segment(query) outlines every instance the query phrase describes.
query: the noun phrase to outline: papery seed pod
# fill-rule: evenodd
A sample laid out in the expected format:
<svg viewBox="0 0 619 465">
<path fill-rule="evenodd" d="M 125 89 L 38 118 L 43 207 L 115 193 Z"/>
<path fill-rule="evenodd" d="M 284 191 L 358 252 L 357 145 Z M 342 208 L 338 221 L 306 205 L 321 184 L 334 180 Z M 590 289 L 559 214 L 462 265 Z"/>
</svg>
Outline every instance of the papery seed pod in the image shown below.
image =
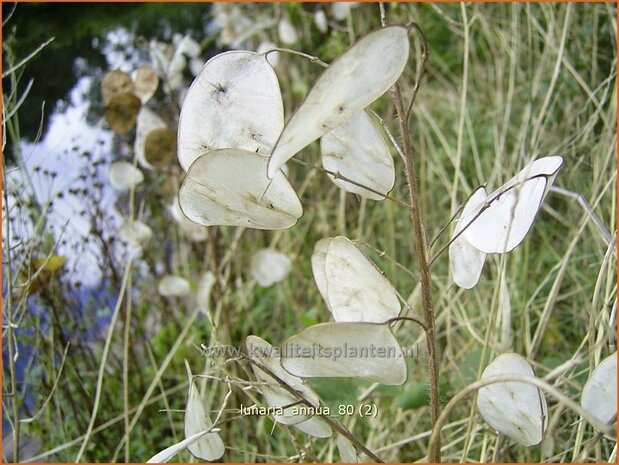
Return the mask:
<svg viewBox="0 0 619 465">
<path fill-rule="evenodd" d="M 359 112 L 387 91 L 396 81 L 403 71 L 409 56 L 409 43 L 407 30 L 399 26 L 391 26 L 373 32 L 356 42 L 350 49 L 331 64 L 318 79 L 302 104 L 297 110 L 283 130 L 271 155 L 268 170 L 269 177 L 273 177 L 281 166 L 303 148 L 315 140 L 344 123 L 352 116 Z"/>
<path fill-rule="evenodd" d="M 547 422 L 547 409 L 546 402 L 543 392 L 535 386 L 524 382 L 499 382 L 482 387 L 478 393 L 477 406 L 484 420 L 494 429 L 521 444 L 527 446 L 535 445 L 541 442 Z M 502 375 L 521 375 L 527 377 L 534 377 L 534 373 L 530 364 L 520 355 L 513 353 L 506 353 L 498 356 L 486 368 L 482 374 L 481 380 Z"/>
<path fill-rule="evenodd" d="M 581 404 L 583 408 L 603 424 L 608 424 L 614 419 L 616 422 L 617 406 L 617 351 L 599 363 L 583 387 L 581 398 Z M 606 435 L 608 438 L 615 440 L 615 436 Z"/>
<path fill-rule="evenodd" d="M 159 282 L 158 287 L 158 291 L 160 295 L 165 296 L 170 296 L 179 297 L 188 295 L 191 291 L 191 287 L 189 282 L 185 279 L 179 276 L 171 275 L 165 275 Z"/>
<path fill-rule="evenodd" d="M 258 284 L 263 287 L 268 287 L 285 279 L 290 272 L 292 264 L 287 255 L 272 249 L 267 249 L 258 250 L 252 257 L 250 267 L 251 276 L 255 279 Z"/>
</svg>

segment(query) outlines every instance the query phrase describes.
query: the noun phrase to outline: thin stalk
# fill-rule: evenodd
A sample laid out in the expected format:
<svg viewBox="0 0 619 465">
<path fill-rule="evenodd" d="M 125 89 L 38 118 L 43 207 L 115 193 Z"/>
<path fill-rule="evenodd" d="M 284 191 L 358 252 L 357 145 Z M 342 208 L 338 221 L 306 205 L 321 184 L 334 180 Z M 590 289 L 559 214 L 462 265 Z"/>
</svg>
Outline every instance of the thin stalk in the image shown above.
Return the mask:
<svg viewBox="0 0 619 465">
<path fill-rule="evenodd" d="M 324 172 L 326 174 L 336 179 L 342 180 L 346 182 L 362 188 L 368 191 L 381 196 L 401 206 L 405 207 L 410 208 L 410 205 L 394 197 L 392 197 L 385 193 L 374 189 L 359 182 L 347 177 L 343 175 L 337 171 L 332 171 L 320 166 L 307 162 L 300 160 L 291 159 L 291 162 L 304 166 L 310 167 L 318 171 Z"/>
<path fill-rule="evenodd" d="M 534 386 L 546 392 L 556 399 L 561 405 L 572 410 L 604 434 L 608 434 L 615 435 L 612 424 L 604 424 L 576 403 L 553 386 L 544 380 L 529 376 L 515 375 L 501 375 L 479 380 L 469 385 L 457 394 L 448 402 L 433 429 L 430 441 L 429 448 L 435 447 L 440 441 L 440 432 L 450 413 L 456 405 L 466 397 L 481 388 L 493 384 L 511 382 L 523 382 Z"/>
<path fill-rule="evenodd" d="M 410 201 L 409 211 L 414 232 L 415 240 L 415 248 L 420 270 L 420 280 L 426 337 L 428 350 L 429 364 L 428 370 L 431 423 L 433 427 L 438 420 L 440 409 L 440 394 L 438 357 L 436 341 L 435 320 L 430 274 L 430 268 L 428 264 L 428 248 L 426 242 L 426 235 L 422 220 L 417 189 L 417 176 L 413 160 L 413 152 L 409 129 L 409 121 L 414 103 L 427 68 L 429 50 L 424 33 L 416 23 L 409 24 L 409 30 L 414 30 L 419 34 L 422 43 L 421 62 L 413 88 L 408 106 L 404 107 L 401 89 L 399 83 L 395 84 L 391 95 L 397 114 L 403 145 L 400 153 L 404 162 Z M 430 462 L 440 462 L 440 438 L 429 450 L 428 457 Z M 384 28 L 386 24 L 384 6 L 381 2 L 381 23 Z"/>
<path fill-rule="evenodd" d="M 40 462 L 44 459 L 64 451 L 77 445 L 87 436 L 85 434 L 70 441 L 55 447 L 36 456 L 26 459 L 24 463 Z M 146 405 L 149 406 L 163 399 L 165 395 L 169 396 L 181 390 L 185 390 L 188 384 L 186 380 L 163 392 L 165 394 L 160 394 L 148 400 Z M 93 429 L 92 435 L 102 432 L 124 419 L 125 413 L 121 413 Z M 138 407 L 132 407 L 127 413 L 132 414 L 137 411 Z"/>
<path fill-rule="evenodd" d="M 344 425 L 327 415 L 321 415 L 320 417 L 334 429 L 339 433 L 346 438 L 376 463 L 384 463 L 384 461 L 368 448 L 347 429 Z M 267 374 L 272 378 L 284 389 L 299 400 L 295 404 L 302 404 L 312 408 L 316 406 L 312 404 L 300 394 L 285 381 L 279 377 L 268 368 L 262 364 L 246 356 L 242 356 L 246 361 L 255 366 Z"/>
<path fill-rule="evenodd" d="M 410 139 L 408 123 L 399 84 L 395 83 L 392 99 L 394 103 L 398 117 L 401 135 L 403 139 L 403 150 L 407 182 L 409 191 L 410 205 L 409 211 L 414 231 L 416 255 L 420 270 L 420 281 L 429 360 L 429 378 L 431 423 L 434 426 L 439 417 L 440 399 L 439 378 L 438 357 L 436 343 L 435 321 L 429 268 L 428 263 L 427 246 L 425 240 L 425 233 L 418 201 L 417 182 L 417 177 L 413 161 L 412 145 Z M 440 462 L 440 442 L 436 441 L 429 451 L 428 457 L 430 462 Z"/>
<path fill-rule="evenodd" d="M 127 438 L 125 446 L 125 463 L 130 462 L 130 442 L 129 437 L 130 433 L 129 410 L 129 351 L 131 336 L 132 294 L 132 275 L 130 270 L 127 279 L 127 283 L 126 296 L 127 294 L 123 334 L 123 352 L 122 375 L 123 397 L 123 409 L 125 413 L 124 424 L 125 434 Z M 131 186 L 129 192 L 129 213 L 128 217 L 131 222 L 134 222 L 136 218 L 135 209 L 135 186 Z M 134 155 L 133 164 L 134 169 L 137 169 L 138 159 Z"/>
<path fill-rule="evenodd" d="M 3 253 L 7 260 L 6 273 L 7 290 L 5 298 L 6 305 L 2 307 L 6 312 L 7 318 L 6 331 L 8 334 L 9 370 L 10 384 L 11 388 L 10 397 L 12 416 L 9 420 L 12 427 L 12 437 L 14 454 L 13 461 L 18 463 L 19 459 L 19 444 L 20 430 L 19 409 L 16 378 L 15 355 L 13 350 L 15 346 L 15 333 L 12 296 L 13 292 L 12 282 L 13 278 L 12 273 L 12 267 L 10 249 L 11 240 L 10 235 L 10 229 L 8 226 L 8 210 L 9 206 L 7 189 L 3 189 L 4 202 L 7 209 L 7 226 L 4 232 L 5 238 L 6 249 Z M 6 186 L 5 166 L 3 157 L 2 164 L 2 174 L 3 186 Z M 3 218 L 3 229 L 5 218 Z"/>
<path fill-rule="evenodd" d="M 132 308 L 131 287 L 132 289 L 132 276 L 130 271 L 129 273 L 127 283 L 127 294 L 124 325 L 123 340 L 123 372 L 122 376 L 123 390 L 123 410 L 125 414 L 124 423 L 125 433 L 128 438 L 130 433 L 129 420 L 129 360 L 130 328 Z M 125 450 L 125 463 L 130 462 L 130 441 L 127 439 Z"/>
<path fill-rule="evenodd" d="M 11 399 L 12 419 L 13 427 L 12 432 L 13 448 L 14 452 L 13 461 L 19 463 L 20 433 L 19 404 L 18 399 L 18 395 L 16 379 L 15 356 L 14 349 L 16 342 L 15 334 L 13 324 L 13 319 L 12 302 L 9 302 L 7 309 L 8 323 L 7 327 L 8 337 L 9 366 L 11 393 Z"/>
<path fill-rule="evenodd" d="M 87 430 L 74 462 L 79 462 L 91 437 L 97 417 L 103 386 L 105 371 L 105 367 L 109 353 L 116 324 L 126 289 L 127 284 L 131 270 L 133 256 L 130 255 L 127 262 L 116 304 L 108 330 L 108 332 L 104 346 L 98 373 L 95 395 L 91 416 Z"/>
<path fill-rule="evenodd" d="M 423 331 L 427 331 L 427 328 L 425 324 L 420 320 L 414 317 L 408 317 L 402 316 L 404 317 L 398 317 L 392 318 L 386 321 L 387 324 L 389 324 L 401 321 L 409 321 L 417 323 L 420 326 L 425 330 Z"/>
<path fill-rule="evenodd" d="M 26 64 L 55 39 L 56 38 L 52 37 L 45 42 L 40 45 L 32 52 L 16 64 L 11 66 L 9 69 L 2 72 L 2 78 L 6 77 L 13 74 Z"/>
<path fill-rule="evenodd" d="M 180 347 L 184 343 L 196 320 L 201 311 L 200 307 L 197 305 L 187 320 L 180 333 L 153 378 L 134 414 L 129 425 L 129 431 L 125 433 L 117 446 L 110 462 L 116 462 L 118 456 L 128 439 L 129 435 L 137 423 L 144 410 L 155 390 L 159 385 L 162 376 Z"/>
<path fill-rule="evenodd" d="M 493 202 L 497 201 L 502 196 L 508 192 L 524 185 L 525 182 L 542 178 L 548 178 L 552 175 L 544 174 L 540 174 L 538 175 L 530 176 L 525 179 L 495 193 L 486 199 L 482 205 L 472 218 L 462 227 L 458 233 L 454 234 L 451 238 L 429 261 L 429 266 L 431 267 L 442 253 L 444 253 L 454 241 L 460 237 L 482 214 L 485 211 L 492 206 Z M 443 227 L 439 235 L 447 229 Z M 450 223 L 456 218 L 452 217 L 449 221 Z M 455 216 L 459 213 L 456 211 Z M 434 244 L 435 240 L 431 243 Z M 469 199 L 472 194 L 468 197 Z"/>
<path fill-rule="evenodd" d="M 298 51 L 286 48 L 274 47 L 262 53 L 265 57 L 269 54 L 275 52 L 280 52 L 287 53 L 299 56 L 306 58 L 311 62 L 319 65 L 325 68 L 329 66 L 329 65 L 321 60 L 317 57 Z"/>
<path fill-rule="evenodd" d="M 457 136 L 457 145 L 455 157 L 453 182 L 451 192 L 451 204 L 450 211 L 451 215 L 455 214 L 457 202 L 456 201 L 461 169 L 462 154 L 463 150 L 465 126 L 465 120 L 467 108 L 467 103 L 469 59 L 470 37 L 470 26 L 465 3 L 460 3 L 463 24 L 464 44 L 463 59 L 462 86 L 460 104 L 460 113 Z"/>
</svg>

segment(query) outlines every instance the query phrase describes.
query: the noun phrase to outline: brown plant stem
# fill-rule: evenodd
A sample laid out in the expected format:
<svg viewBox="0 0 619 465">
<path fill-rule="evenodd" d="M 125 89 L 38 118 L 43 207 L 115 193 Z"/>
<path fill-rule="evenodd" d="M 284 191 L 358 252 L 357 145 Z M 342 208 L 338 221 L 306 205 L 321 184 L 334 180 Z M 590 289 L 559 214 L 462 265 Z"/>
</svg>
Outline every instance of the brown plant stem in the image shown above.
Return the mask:
<svg viewBox="0 0 619 465">
<path fill-rule="evenodd" d="M 322 419 L 340 434 L 348 439 L 353 444 L 376 463 L 385 463 L 382 459 L 375 454 L 350 432 L 346 427 L 336 420 L 327 415 L 317 415 Z M 255 366 L 267 374 L 272 378 L 284 389 L 298 399 L 297 403 L 305 405 L 309 407 L 315 407 L 297 391 L 293 388 L 285 381 L 279 377 L 268 368 L 262 364 L 252 359 L 248 356 L 241 357 L 251 364 Z"/>
<path fill-rule="evenodd" d="M 429 378 L 431 422 L 434 428 L 439 416 L 439 378 L 438 357 L 436 343 L 435 323 L 431 284 L 424 227 L 422 222 L 418 199 L 417 184 L 417 177 L 413 161 L 412 145 L 410 139 L 407 112 L 404 107 L 400 86 L 396 83 L 392 94 L 392 98 L 398 117 L 401 135 L 403 139 L 403 149 L 405 168 L 410 200 L 410 207 L 409 211 L 414 231 L 416 253 L 420 271 L 420 279 L 429 363 Z M 440 441 L 435 441 L 428 453 L 428 461 L 433 462 L 440 462 Z M 422 77 L 422 73 L 418 78 L 410 106 L 411 107 L 419 87 L 418 83 Z"/>
</svg>

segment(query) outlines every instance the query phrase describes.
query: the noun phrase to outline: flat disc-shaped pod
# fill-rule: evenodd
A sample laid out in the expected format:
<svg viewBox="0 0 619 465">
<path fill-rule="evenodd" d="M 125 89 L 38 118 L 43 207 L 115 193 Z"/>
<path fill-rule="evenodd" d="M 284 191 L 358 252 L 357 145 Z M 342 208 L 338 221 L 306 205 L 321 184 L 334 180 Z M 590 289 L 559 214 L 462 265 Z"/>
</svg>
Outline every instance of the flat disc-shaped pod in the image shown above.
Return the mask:
<svg viewBox="0 0 619 465">
<path fill-rule="evenodd" d="M 165 129 L 168 127 L 161 117 L 147 107 L 142 107 L 137 117 L 136 130 L 136 136 L 134 144 L 134 151 L 141 166 L 148 169 L 154 169 L 153 165 L 147 161 L 146 154 L 146 142 L 149 135 L 154 131 L 160 129 Z"/>
<path fill-rule="evenodd" d="M 477 406 L 484 420 L 494 429 L 521 444 L 527 446 L 538 444 L 542 440 L 547 418 L 547 409 L 546 402 L 543 392 L 535 386 L 524 382 L 499 382 L 482 387 L 478 393 Z M 506 375 L 520 375 L 528 377 L 535 377 L 532 367 L 522 356 L 514 353 L 506 353 L 498 356 L 486 368 L 482 374 L 481 379 Z"/>
<path fill-rule="evenodd" d="M 250 267 L 251 276 L 255 279 L 258 284 L 263 287 L 269 287 L 276 283 L 283 281 L 288 275 L 292 267 L 292 263 L 289 257 L 283 253 L 269 248 L 258 250 L 252 257 Z"/>
<path fill-rule="evenodd" d="M 196 304 L 204 314 L 208 314 L 210 306 L 210 298 L 212 289 L 216 281 L 215 275 L 212 272 L 208 271 L 206 273 L 202 274 L 198 281 L 197 285 L 196 296 Z"/>
<path fill-rule="evenodd" d="M 343 124 L 324 135 L 321 139 L 322 166 L 328 171 L 339 174 L 354 182 L 348 181 L 329 174 L 330 179 L 339 187 L 349 192 L 374 200 L 383 200 L 388 193 L 393 187 L 395 180 L 395 172 L 393 159 L 381 134 L 365 111 L 360 111 Z"/>
<path fill-rule="evenodd" d="M 147 135 L 144 147 L 144 153 L 146 161 L 151 165 L 159 168 L 163 168 L 173 161 L 177 152 L 177 137 L 175 131 L 166 127 L 153 130 Z"/>
<path fill-rule="evenodd" d="M 137 118 L 141 105 L 140 99 L 131 93 L 123 93 L 112 97 L 105 110 L 105 118 L 113 132 L 117 134 L 125 134 L 132 130 L 136 123 Z"/>
<path fill-rule="evenodd" d="M 210 429 L 213 425 L 211 420 L 205 408 L 199 392 L 190 376 L 188 399 L 185 411 L 184 426 L 186 438 Z M 217 432 L 210 432 L 191 444 L 187 447 L 191 454 L 198 458 L 208 461 L 213 461 L 217 460 L 223 456 L 225 452 L 225 447 L 221 438 Z"/>
<path fill-rule="evenodd" d="M 592 373 L 583 388 L 581 398 L 581 404 L 584 409 L 604 424 L 608 424 L 616 417 L 617 409 L 617 351 L 615 353 L 603 360 Z M 606 436 L 612 439 L 617 439 L 614 437 Z"/>
<path fill-rule="evenodd" d="M 191 291 L 191 287 L 190 283 L 186 279 L 179 276 L 171 275 L 166 275 L 159 281 L 158 288 L 158 293 L 163 296 L 175 297 L 179 297 L 188 295 Z"/>
<path fill-rule="evenodd" d="M 286 18 L 284 18 L 279 21 L 278 28 L 278 34 L 281 42 L 285 45 L 292 45 L 298 42 L 298 36 L 297 32 L 291 22 Z"/>
<path fill-rule="evenodd" d="M 208 231 L 206 227 L 197 224 L 187 218 L 181 210 L 178 199 L 178 196 L 174 196 L 170 209 L 172 216 L 177 223 L 184 235 L 192 241 L 198 242 L 207 240 L 208 236 Z"/>
<path fill-rule="evenodd" d="M 306 146 L 342 124 L 386 92 L 398 80 L 409 58 L 409 43 L 407 29 L 399 26 L 391 26 L 373 32 L 358 41 L 346 52 L 329 66 L 318 79 L 303 103 L 292 117 L 284 129 L 271 156 L 268 169 L 268 174 L 271 178 L 283 164 Z"/>
<path fill-rule="evenodd" d="M 108 171 L 108 177 L 110 184 L 114 189 L 121 190 L 127 190 L 143 182 L 144 176 L 142 172 L 131 163 L 126 161 L 118 161 L 110 164 Z"/>
<path fill-rule="evenodd" d="M 135 72 L 133 81 L 135 88 L 134 94 L 141 100 L 143 104 L 150 100 L 156 91 L 159 83 L 159 78 L 153 68 L 149 65 L 142 65 Z"/>
<path fill-rule="evenodd" d="M 350 441 L 345 437 L 341 435 L 337 435 L 336 444 L 338 450 L 340 454 L 341 462 L 346 463 L 358 463 L 359 459 L 356 450 Z"/>
<path fill-rule="evenodd" d="M 358 6 L 359 2 L 334 2 L 330 4 L 331 8 L 331 14 L 336 21 L 342 21 L 348 18 L 350 14 L 352 9 Z"/>
<path fill-rule="evenodd" d="M 563 162 L 562 156 L 551 156 L 535 160 L 500 188 L 488 196 L 486 201 L 491 203 L 485 210 L 485 202 L 460 221 L 466 224 L 475 219 L 463 233 L 464 239 L 476 248 L 487 253 L 503 253 L 511 251 L 521 243 L 531 227 L 539 209 Z"/>
<path fill-rule="evenodd" d="M 107 73 L 106 73 L 101 82 L 101 92 L 103 104 L 107 106 L 113 98 L 117 95 L 128 93 L 134 93 L 135 88 L 134 82 L 128 74 L 119 70 L 113 70 Z"/>
<path fill-rule="evenodd" d="M 407 371 L 403 352 L 392 332 L 386 324 L 366 323 L 324 323 L 308 327 L 298 334 L 286 340 L 281 361 L 283 368 L 293 375 L 301 377 L 341 377 L 364 378 L 388 385 L 401 385 L 406 381 Z"/>
<path fill-rule="evenodd" d="M 318 289 L 329 310 L 331 311 L 331 307 L 328 298 L 328 291 L 326 271 L 325 267 L 327 254 L 329 246 L 333 238 L 325 238 L 320 240 L 315 244 L 311 259 L 312 272 Z"/>
<path fill-rule="evenodd" d="M 486 258 L 486 253 L 479 250 L 470 244 L 463 236 L 462 230 L 466 227 L 466 223 L 460 220 L 453 232 L 452 238 L 459 234 L 449 247 L 449 252 L 450 266 L 455 284 L 465 289 L 471 289 L 478 283 Z M 463 209 L 460 218 L 466 218 L 471 212 L 479 207 L 488 196 L 484 187 L 480 187 L 472 194 Z"/>
<path fill-rule="evenodd" d="M 125 222 L 119 230 L 119 237 L 130 245 L 136 247 L 142 246 L 152 238 L 153 234 L 152 229 L 141 221 L 136 220 Z"/>
<path fill-rule="evenodd" d="M 398 316 L 401 308 L 395 289 L 369 259 L 349 240 L 342 236 L 338 236 L 330 242 L 325 259 L 325 270 L 327 286 L 327 292 L 330 309 L 336 322 L 366 322 L 381 323 Z"/>
<path fill-rule="evenodd" d="M 159 452 L 146 461 L 146 463 L 165 463 L 169 462 L 172 458 L 180 452 L 184 450 L 190 445 L 204 437 L 208 432 L 202 431 L 188 437 L 187 438 L 172 445 Z"/>
<path fill-rule="evenodd" d="M 217 55 L 207 62 L 190 87 L 183 103 L 179 121 L 178 134 L 178 153 L 179 161 L 184 170 L 188 170 L 193 161 L 208 151 L 227 148 L 238 148 L 266 155 L 270 154 L 283 127 L 284 122 L 282 97 L 276 74 L 264 55 L 246 51 L 232 51 Z"/>
<path fill-rule="evenodd" d="M 224 149 L 207 153 L 194 162 L 187 173 L 179 192 L 179 203 L 184 214 L 192 221 L 207 226 L 217 225 L 238 226 L 269 230 L 284 229 L 293 226 L 303 213 L 300 201 L 281 169 L 273 179 L 268 179 L 266 173 L 267 157 L 241 149 Z"/>
<path fill-rule="evenodd" d="M 283 369 L 280 362 L 279 349 L 274 347 L 260 337 L 251 335 L 246 338 L 246 345 L 249 359 L 262 365 L 272 373 L 291 387 L 315 407 L 319 406 L 320 400 L 316 393 L 299 378 L 292 375 Z M 267 404 L 274 408 L 281 408 L 295 404 L 295 407 L 284 408 L 282 415 L 274 415 L 274 419 L 281 424 L 296 425 L 309 420 L 309 416 L 291 412 L 298 407 L 299 399 L 284 388 L 268 373 L 253 363 L 252 369 L 258 381 L 264 383 L 257 387 L 263 395 Z M 306 425 L 308 429 L 313 427 L 318 428 L 317 424 Z"/>
<path fill-rule="evenodd" d="M 326 438 L 332 436 L 332 431 L 328 423 L 319 417 L 315 416 L 293 426 L 308 435 L 319 438 Z"/>
<path fill-rule="evenodd" d="M 326 15 L 324 11 L 325 10 L 319 9 L 314 14 L 314 23 L 320 32 L 325 33 L 328 31 L 328 24 Z"/>
</svg>

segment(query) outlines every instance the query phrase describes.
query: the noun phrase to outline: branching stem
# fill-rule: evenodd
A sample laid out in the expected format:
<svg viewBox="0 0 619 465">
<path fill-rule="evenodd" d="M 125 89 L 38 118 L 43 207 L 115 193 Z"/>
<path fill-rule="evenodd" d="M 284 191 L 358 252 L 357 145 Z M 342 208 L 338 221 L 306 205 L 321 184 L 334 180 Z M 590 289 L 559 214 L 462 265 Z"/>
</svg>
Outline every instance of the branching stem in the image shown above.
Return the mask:
<svg viewBox="0 0 619 465">
<path fill-rule="evenodd" d="M 399 123 L 399 127 L 403 143 L 402 149 L 410 200 L 410 207 L 409 211 L 414 232 L 416 253 L 420 271 L 420 279 L 425 328 L 429 361 L 429 379 L 431 422 L 434 427 L 439 415 L 440 401 L 439 378 L 439 364 L 436 340 L 435 321 L 426 239 L 419 203 L 419 198 L 417 188 L 417 177 L 413 159 L 413 152 L 409 129 L 409 117 L 425 72 L 429 53 L 425 38 L 421 34 L 423 45 L 421 66 L 416 80 L 408 107 L 405 110 L 400 85 L 395 83 L 391 97 L 395 107 Z M 437 441 L 429 450 L 428 457 L 430 462 L 440 462 L 440 442 Z M 411 26 L 420 31 L 419 27 Z"/>
<path fill-rule="evenodd" d="M 384 461 L 369 449 L 358 439 L 343 425 L 338 421 L 326 415 L 320 415 L 320 418 L 329 424 L 333 429 L 346 438 L 376 463 L 384 463 Z M 316 406 L 312 404 L 293 388 L 285 381 L 279 377 L 268 368 L 262 364 L 248 357 L 244 357 L 249 363 L 255 366 L 267 374 L 272 378 L 285 390 L 299 400 L 299 403 L 312 408 Z"/>
<path fill-rule="evenodd" d="M 552 176 L 544 173 L 528 177 L 520 182 L 517 182 L 502 189 L 486 198 L 484 202 L 478 210 L 457 233 L 452 236 L 448 243 L 447 243 L 429 260 L 429 268 L 433 265 L 440 255 L 446 251 L 453 242 L 457 239 L 481 216 L 483 212 L 490 208 L 495 201 L 499 200 L 501 196 L 521 186 L 526 182 L 537 179 L 546 178 Z M 446 229 L 448 224 L 452 222 L 461 210 L 463 210 L 465 203 L 454 214 L 446 226 L 441 229 L 440 236 Z M 475 191 L 466 199 L 468 201 Z M 432 243 L 434 244 L 436 238 Z"/>
<path fill-rule="evenodd" d="M 429 361 L 429 377 L 431 421 L 434 427 L 439 415 L 439 400 L 440 394 L 438 381 L 439 377 L 438 358 L 436 343 L 435 321 L 432 294 L 430 274 L 425 236 L 418 199 L 417 184 L 417 177 L 413 161 L 412 146 L 410 139 L 409 128 L 399 84 L 395 83 L 392 97 L 398 116 L 403 143 L 405 168 L 410 200 L 410 216 L 414 231 L 416 255 L 420 270 L 420 281 Z M 428 458 L 430 462 L 440 462 L 440 443 L 438 442 L 430 449 Z"/>
<path fill-rule="evenodd" d="M 299 56 L 306 58 L 311 62 L 319 65 L 326 68 L 330 65 L 321 60 L 317 57 L 309 54 L 294 50 L 286 48 L 275 47 L 268 50 L 262 53 L 267 57 L 270 53 L 278 52 L 287 53 Z"/>
<path fill-rule="evenodd" d="M 423 322 L 415 317 L 408 317 L 402 316 L 404 317 L 398 317 L 392 318 L 386 321 L 389 324 L 400 321 L 409 321 L 417 323 L 420 326 L 427 332 L 428 329 L 424 322 Z"/>
</svg>

